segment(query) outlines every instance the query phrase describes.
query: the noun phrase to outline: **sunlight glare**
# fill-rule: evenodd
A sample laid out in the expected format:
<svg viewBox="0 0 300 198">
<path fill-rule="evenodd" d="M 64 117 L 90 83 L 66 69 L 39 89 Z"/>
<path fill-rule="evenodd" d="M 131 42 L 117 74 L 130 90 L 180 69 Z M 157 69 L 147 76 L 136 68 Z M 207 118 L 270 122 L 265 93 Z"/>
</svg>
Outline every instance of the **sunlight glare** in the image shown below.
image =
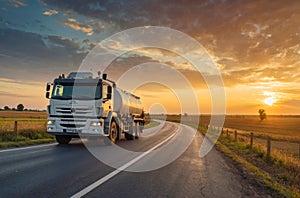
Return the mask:
<svg viewBox="0 0 300 198">
<path fill-rule="evenodd" d="M 276 100 L 272 97 L 269 97 L 265 99 L 264 102 L 266 104 L 270 106 L 272 106 L 274 102 L 275 104 Z"/>
</svg>

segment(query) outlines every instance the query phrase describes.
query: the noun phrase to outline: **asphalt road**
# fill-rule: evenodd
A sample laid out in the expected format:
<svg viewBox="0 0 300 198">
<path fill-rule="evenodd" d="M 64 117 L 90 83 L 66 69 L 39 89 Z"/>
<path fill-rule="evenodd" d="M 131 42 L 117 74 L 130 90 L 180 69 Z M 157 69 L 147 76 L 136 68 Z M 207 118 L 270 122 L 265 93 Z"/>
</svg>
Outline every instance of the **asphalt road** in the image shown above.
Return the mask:
<svg viewBox="0 0 300 198">
<path fill-rule="evenodd" d="M 78 197 L 82 196 L 87 197 L 205 197 L 265 197 L 264 194 L 257 193 L 255 189 L 242 178 L 222 156 L 219 152 L 214 149 L 204 158 L 199 158 L 199 151 L 202 141 L 201 135 L 197 133 L 193 139 L 191 144 L 180 157 L 168 165 L 153 171 L 139 172 L 144 168 L 155 164 L 160 159 L 168 159 L 180 146 L 179 142 L 183 140 L 184 134 L 193 134 L 191 128 L 173 123 L 165 123 L 158 133 L 132 141 L 120 141 L 116 144 L 125 150 L 138 151 L 143 153 L 136 153 L 129 158 L 124 159 L 117 155 L 112 158 L 121 169 L 117 170 L 98 160 L 82 142 L 78 141 L 73 142 L 69 145 L 63 146 L 56 144 L 42 145 L 18 149 L 0 150 L 0 197 Z M 114 146 L 102 144 L 91 149 L 100 147 L 100 151 L 108 151 Z M 165 145 L 169 145 L 169 149 L 161 150 Z M 174 139 L 178 139 L 172 144 L 168 144 Z M 138 172 L 127 172 L 132 171 L 138 170 Z M 182 135 L 177 136 L 175 133 Z"/>
</svg>

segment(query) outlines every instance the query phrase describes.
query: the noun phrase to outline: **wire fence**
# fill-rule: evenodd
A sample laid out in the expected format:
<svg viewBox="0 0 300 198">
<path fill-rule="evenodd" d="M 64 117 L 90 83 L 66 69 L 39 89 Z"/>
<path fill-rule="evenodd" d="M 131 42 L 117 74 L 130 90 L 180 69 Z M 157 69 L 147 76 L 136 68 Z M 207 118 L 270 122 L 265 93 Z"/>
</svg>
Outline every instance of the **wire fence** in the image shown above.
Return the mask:
<svg viewBox="0 0 300 198">
<path fill-rule="evenodd" d="M 206 126 L 206 128 L 212 130 L 210 131 L 219 132 L 222 137 L 225 137 L 232 141 L 239 142 L 246 144 L 251 148 L 255 147 L 259 147 L 260 148 L 266 152 L 267 156 L 275 155 L 279 155 L 287 157 L 291 157 L 295 158 L 300 159 L 300 141 L 296 139 L 287 139 L 275 137 L 272 137 L 272 135 L 264 134 L 258 132 L 254 132 L 234 129 L 230 128 L 223 128 L 212 126 Z"/>
<path fill-rule="evenodd" d="M 1 142 L 10 141 L 20 141 L 24 139 L 24 138 L 35 139 L 49 138 L 51 136 L 50 135 L 46 133 L 46 121 L 44 120 L 36 120 L 32 119 L 34 120 L 2 120 L 0 123 L 0 140 Z"/>
</svg>

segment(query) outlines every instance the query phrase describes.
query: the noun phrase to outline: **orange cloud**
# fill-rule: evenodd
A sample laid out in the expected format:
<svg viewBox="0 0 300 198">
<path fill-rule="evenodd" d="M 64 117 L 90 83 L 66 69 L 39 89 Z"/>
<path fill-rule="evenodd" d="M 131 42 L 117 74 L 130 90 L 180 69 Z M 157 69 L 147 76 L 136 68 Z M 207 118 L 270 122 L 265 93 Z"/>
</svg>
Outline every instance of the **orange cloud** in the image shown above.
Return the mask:
<svg viewBox="0 0 300 198">
<path fill-rule="evenodd" d="M 46 10 L 48 11 L 44 11 L 43 14 L 49 16 L 53 15 L 58 14 L 58 11 L 56 10 Z"/>
<path fill-rule="evenodd" d="M 76 30 L 84 32 L 89 36 L 93 35 L 94 33 L 93 29 L 91 25 L 84 25 L 78 22 L 76 19 L 72 18 L 68 18 L 67 21 L 64 22 L 64 25 L 73 29 Z"/>
</svg>

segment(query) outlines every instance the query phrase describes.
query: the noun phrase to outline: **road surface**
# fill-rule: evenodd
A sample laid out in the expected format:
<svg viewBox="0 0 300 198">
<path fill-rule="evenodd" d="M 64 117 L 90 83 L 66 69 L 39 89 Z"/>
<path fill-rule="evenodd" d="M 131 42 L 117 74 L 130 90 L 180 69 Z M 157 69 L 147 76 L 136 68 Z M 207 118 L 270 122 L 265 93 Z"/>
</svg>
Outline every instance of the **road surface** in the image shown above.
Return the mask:
<svg viewBox="0 0 300 198">
<path fill-rule="evenodd" d="M 62 146 L 55 143 L 51 144 L 5 150 L 0 150 L 0 179 L 1 183 L 0 192 L 0 197 L 78 197 L 82 196 L 87 197 L 201 197 L 253 197 L 266 196 L 261 194 L 256 193 L 254 188 L 249 184 L 238 174 L 232 168 L 226 161 L 219 152 L 214 149 L 204 158 L 199 158 L 199 149 L 203 139 L 198 132 L 188 148 L 178 159 L 166 166 L 156 170 L 145 172 L 129 172 L 115 169 L 101 162 L 92 155 L 82 142 L 78 141 L 72 142 L 68 145 Z M 174 137 L 174 131 L 181 129 L 182 134 L 187 133 L 191 128 L 177 124 L 167 122 L 161 130 L 153 136 L 145 137 L 132 141 L 120 141 L 116 144 L 125 149 L 135 151 L 146 151 L 159 148 L 168 142 L 167 138 Z M 145 154 L 139 158 L 135 157 L 130 164 L 123 162 L 128 165 L 124 168 L 128 168 L 143 160 L 147 163 L 154 160 L 155 156 Z M 112 145 L 102 145 L 102 147 L 108 148 Z"/>
</svg>

